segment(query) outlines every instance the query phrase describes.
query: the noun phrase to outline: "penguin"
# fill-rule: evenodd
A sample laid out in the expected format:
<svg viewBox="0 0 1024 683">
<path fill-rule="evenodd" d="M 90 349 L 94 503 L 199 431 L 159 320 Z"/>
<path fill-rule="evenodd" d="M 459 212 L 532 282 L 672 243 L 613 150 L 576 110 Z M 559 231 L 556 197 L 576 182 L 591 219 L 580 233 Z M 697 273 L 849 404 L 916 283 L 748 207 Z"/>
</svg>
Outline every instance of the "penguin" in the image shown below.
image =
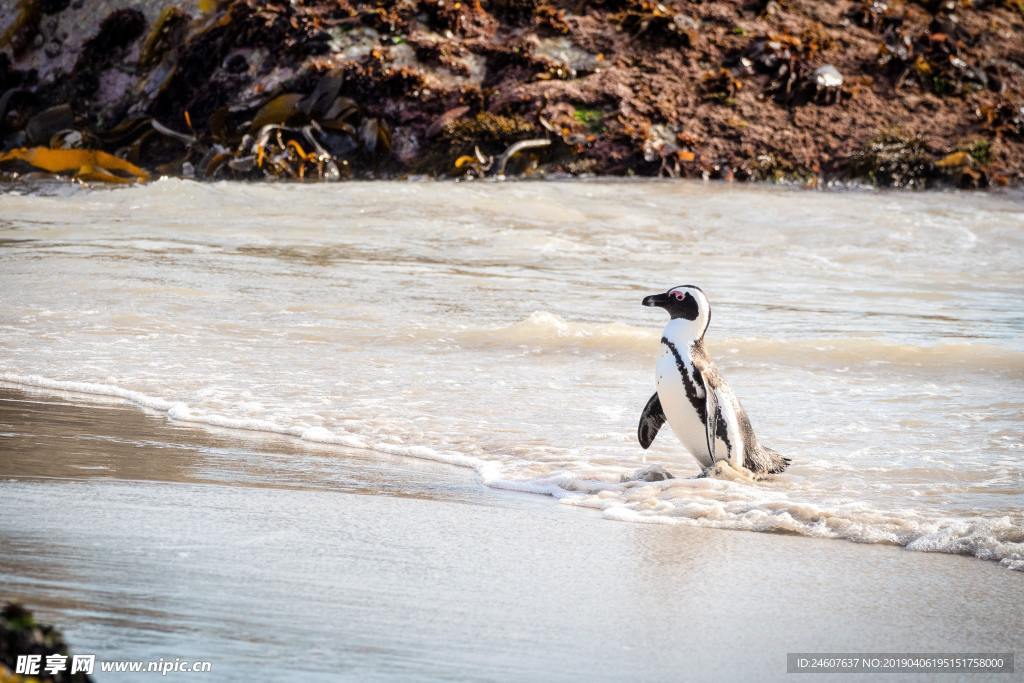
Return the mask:
<svg viewBox="0 0 1024 683">
<path fill-rule="evenodd" d="M 693 285 L 681 285 L 663 293 L 644 297 L 643 306 L 664 308 L 671 317 L 662 333 L 660 352 L 656 364 L 656 390 L 643 409 L 638 425 L 638 440 L 644 449 L 648 449 L 666 420 L 681 443 L 701 465 L 705 476 L 714 466 L 716 461 L 723 460 L 736 469 L 743 467 L 758 475 L 782 473 L 791 461 L 775 451 L 759 444 L 745 412 L 705 349 L 703 341 L 711 319 L 711 308 L 703 290 Z"/>
</svg>

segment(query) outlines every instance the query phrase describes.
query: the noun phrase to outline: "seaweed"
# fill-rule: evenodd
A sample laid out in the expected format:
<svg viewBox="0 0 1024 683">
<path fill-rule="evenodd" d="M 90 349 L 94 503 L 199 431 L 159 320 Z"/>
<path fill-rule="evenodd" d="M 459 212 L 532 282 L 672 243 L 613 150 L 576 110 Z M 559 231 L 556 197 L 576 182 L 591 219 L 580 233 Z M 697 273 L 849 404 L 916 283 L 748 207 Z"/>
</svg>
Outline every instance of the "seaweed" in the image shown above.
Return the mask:
<svg viewBox="0 0 1024 683">
<path fill-rule="evenodd" d="M 920 88 L 940 96 L 959 96 L 967 92 L 989 88 L 998 91 L 1003 87 L 1000 78 L 990 78 L 986 70 L 971 64 L 967 61 L 961 42 L 955 34 L 961 31 L 957 22 L 934 24 L 932 30 L 916 33 L 894 25 L 884 35 L 875 60 L 875 67 L 886 75 L 897 89 L 908 83 L 916 83 Z"/>
<path fill-rule="evenodd" d="M 936 175 L 936 168 L 932 154 L 919 136 L 908 135 L 898 131 L 887 131 L 877 135 L 865 146 L 851 156 L 846 165 L 847 172 L 853 177 L 868 180 L 874 184 L 892 187 L 925 188 Z"/>
<path fill-rule="evenodd" d="M 827 102 L 829 98 L 821 95 L 831 95 L 832 102 L 839 102 L 842 97 L 842 78 L 833 65 L 813 66 L 820 54 L 831 47 L 832 39 L 820 24 L 814 24 L 798 36 L 785 33 L 771 33 L 754 38 L 747 46 L 743 60 L 756 72 L 763 75 L 763 90 L 781 104 L 796 105 L 813 101 L 818 103 Z M 719 92 L 729 92 L 730 88 L 719 88 Z"/>
<path fill-rule="evenodd" d="M 124 184 L 149 180 L 149 173 L 129 162 L 100 150 L 58 149 L 36 147 L 14 149 L 0 154 L 0 163 L 16 161 L 22 161 L 36 168 L 52 173 L 73 172 L 75 177 L 84 180 L 93 180 L 102 182 Z"/>
<path fill-rule="evenodd" d="M 140 66 L 147 67 L 152 66 L 159 62 L 165 54 L 174 48 L 184 36 L 189 22 L 188 16 L 177 6 L 172 5 L 163 9 L 151 27 L 141 49 L 139 60 Z"/>
</svg>

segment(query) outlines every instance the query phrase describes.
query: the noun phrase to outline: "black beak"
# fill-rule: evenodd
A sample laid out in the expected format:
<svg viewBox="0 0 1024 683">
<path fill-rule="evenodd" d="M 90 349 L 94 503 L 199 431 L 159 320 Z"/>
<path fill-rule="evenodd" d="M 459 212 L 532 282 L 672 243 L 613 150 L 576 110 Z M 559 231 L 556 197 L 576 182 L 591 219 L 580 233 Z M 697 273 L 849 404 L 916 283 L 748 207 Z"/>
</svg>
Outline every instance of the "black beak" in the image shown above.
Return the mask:
<svg viewBox="0 0 1024 683">
<path fill-rule="evenodd" d="M 648 296 L 643 299 L 642 305 L 650 307 L 665 307 L 669 300 L 669 298 L 667 294 L 662 293 Z"/>
</svg>

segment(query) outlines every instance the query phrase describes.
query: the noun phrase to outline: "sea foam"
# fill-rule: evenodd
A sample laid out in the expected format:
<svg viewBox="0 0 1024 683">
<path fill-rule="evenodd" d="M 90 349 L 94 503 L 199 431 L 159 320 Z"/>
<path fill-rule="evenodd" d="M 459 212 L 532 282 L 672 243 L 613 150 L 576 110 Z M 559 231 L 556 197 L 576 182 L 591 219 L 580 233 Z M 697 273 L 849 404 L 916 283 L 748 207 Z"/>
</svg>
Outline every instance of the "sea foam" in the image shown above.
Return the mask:
<svg viewBox="0 0 1024 683">
<path fill-rule="evenodd" d="M 884 511 L 853 501 L 826 506 L 794 498 L 798 493 L 753 480 L 747 473 L 724 468 L 705 478 L 673 479 L 651 483 L 623 480 L 623 468 L 612 468 L 584 477 L 569 471 L 556 471 L 540 476 L 515 476 L 516 468 L 502 462 L 426 445 L 383 442 L 358 433 L 297 425 L 282 421 L 236 417 L 193 409 L 185 403 L 110 384 L 64 380 L 0 372 L 0 383 L 49 391 L 91 395 L 124 401 L 165 414 L 170 420 L 214 427 L 284 435 L 311 442 L 335 445 L 433 461 L 476 470 L 483 484 L 493 488 L 549 496 L 567 505 L 597 510 L 607 519 L 628 522 L 674 524 L 841 539 L 857 542 L 896 545 L 915 551 L 959 554 L 995 561 L 1012 570 L 1024 571 L 1024 517 L 1018 514 L 986 518 L 945 517 L 920 514 L 912 510 Z"/>
</svg>

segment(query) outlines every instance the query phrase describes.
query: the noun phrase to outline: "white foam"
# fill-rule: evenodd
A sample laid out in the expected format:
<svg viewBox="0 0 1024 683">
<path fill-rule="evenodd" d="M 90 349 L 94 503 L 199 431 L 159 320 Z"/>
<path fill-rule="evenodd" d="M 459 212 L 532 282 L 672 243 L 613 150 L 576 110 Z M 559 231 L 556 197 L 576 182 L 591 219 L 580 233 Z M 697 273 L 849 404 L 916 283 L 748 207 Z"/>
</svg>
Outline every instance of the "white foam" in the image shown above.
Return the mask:
<svg viewBox="0 0 1024 683">
<path fill-rule="evenodd" d="M 922 518 L 903 510 L 899 514 L 858 506 L 828 508 L 791 501 L 755 499 L 748 502 L 692 501 L 632 501 L 610 500 L 593 497 L 576 500 L 574 504 L 600 509 L 605 518 L 621 521 L 684 525 L 775 533 L 792 533 L 812 537 L 842 539 L 863 543 L 898 545 L 913 551 L 944 553 L 973 556 L 980 559 L 998 561 L 1009 569 L 1024 571 L 1024 527 L 1021 520 L 1008 517 L 983 519 L 939 518 Z"/>
<path fill-rule="evenodd" d="M 19 375 L 4 372 L 0 374 L 0 382 L 57 391 L 77 393 L 123 399 L 144 407 L 163 412 L 170 411 L 175 403 L 163 399 L 149 396 L 140 392 L 112 385 L 88 382 L 49 379 L 38 375 Z"/>
<path fill-rule="evenodd" d="M 392 444 L 381 442 L 370 443 L 365 437 L 348 432 L 333 432 L 321 427 L 309 427 L 279 423 L 268 419 L 240 418 L 195 410 L 185 403 L 152 396 L 140 392 L 109 384 L 51 379 L 35 375 L 20 375 L 3 371 L 0 375 L 0 383 L 125 400 L 140 406 L 165 413 L 170 420 L 236 430 L 252 431 L 284 435 L 312 442 L 338 445 L 439 462 L 474 469 L 481 473 L 490 472 L 488 462 L 459 453 L 442 451 L 419 445 Z"/>
<path fill-rule="evenodd" d="M 487 459 L 421 445 L 383 442 L 361 434 L 263 419 L 235 417 L 197 410 L 184 403 L 109 384 L 64 380 L 5 372 L 0 374 L 0 383 L 118 399 L 164 413 L 172 420 L 222 428 L 280 434 L 315 443 L 331 444 L 444 463 L 475 470 L 484 484 L 492 488 L 549 496 L 569 505 L 596 509 L 609 520 L 645 523 L 673 524 L 775 533 L 792 533 L 807 536 L 903 546 L 909 550 L 967 555 L 998 562 L 1011 570 L 1024 571 L 1024 520 L 1019 515 L 987 518 L 928 517 L 911 510 L 883 511 L 852 500 L 825 506 L 792 498 L 802 489 L 775 489 L 768 483 L 755 481 L 746 473 L 723 467 L 705 479 L 673 479 L 654 483 L 619 481 L 620 471 L 595 472 L 603 478 L 559 471 L 538 476 L 514 476 L 516 460 Z"/>
</svg>

